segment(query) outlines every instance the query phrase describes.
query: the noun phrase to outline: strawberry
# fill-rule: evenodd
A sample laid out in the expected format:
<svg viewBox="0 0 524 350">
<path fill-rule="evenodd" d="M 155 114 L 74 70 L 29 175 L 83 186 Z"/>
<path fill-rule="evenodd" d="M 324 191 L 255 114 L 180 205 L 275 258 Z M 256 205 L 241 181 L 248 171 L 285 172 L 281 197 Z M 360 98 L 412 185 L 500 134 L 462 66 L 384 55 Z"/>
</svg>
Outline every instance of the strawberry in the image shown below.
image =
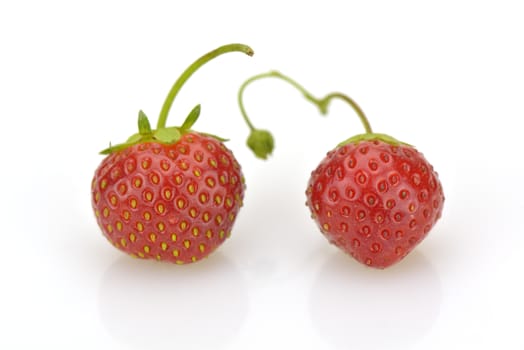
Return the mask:
<svg viewBox="0 0 524 350">
<path fill-rule="evenodd" d="M 99 226 L 104 236 L 117 248 L 135 257 L 173 262 L 179 264 L 195 262 L 209 255 L 229 237 L 243 200 L 245 187 L 241 168 L 231 151 L 223 144 L 224 140 L 215 136 L 190 130 L 200 115 L 200 105 L 194 108 L 181 127 L 165 127 L 168 111 L 178 91 L 193 72 L 206 62 L 223 53 L 237 51 L 252 55 L 253 51 L 245 45 L 234 44 L 221 47 L 200 58 L 183 73 L 171 90 L 162 109 L 156 131 L 152 130 L 145 114 L 139 111 L 139 133 L 132 136 L 125 143 L 110 147 L 100 153 L 109 154 L 96 169 L 92 184 L 92 206 Z"/>
<path fill-rule="evenodd" d="M 242 100 L 242 94 L 247 85 L 259 79 L 271 77 L 282 79 L 298 89 L 306 99 L 315 104 L 323 114 L 327 114 L 327 106 L 332 99 L 340 99 L 346 102 L 354 109 L 364 126 L 366 133 L 354 136 L 340 144 L 326 156 L 312 173 L 306 191 L 307 205 L 320 230 L 329 241 L 365 265 L 377 268 L 385 268 L 401 260 L 419 243 L 424 239 L 441 215 L 444 201 L 443 189 L 437 174 L 429 162 L 413 146 L 399 141 L 389 135 L 373 133 L 366 117 L 358 105 L 349 97 L 340 93 L 332 93 L 319 100 L 313 96 L 294 80 L 276 71 L 272 71 L 249 78 L 239 89 L 239 101 L 241 112 L 251 131 L 247 143 L 257 157 L 264 159 L 273 151 L 274 145 L 273 137 L 268 131 L 256 129 L 246 115 Z"/>
<path fill-rule="evenodd" d="M 311 175 L 306 193 L 308 206 L 321 231 L 331 243 L 348 253 L 361 263 L 378 268 L 385 268 L 397 262 L 407 255 L 415 246 L 423 240 L 441 215 L 444 198 L 441 184 L 436 173 L 423 155 L 413 147 L 393 140 L 383 135 L 368 133 L 357 137 L 340 145 L 328 153 Z"/>
</svg>

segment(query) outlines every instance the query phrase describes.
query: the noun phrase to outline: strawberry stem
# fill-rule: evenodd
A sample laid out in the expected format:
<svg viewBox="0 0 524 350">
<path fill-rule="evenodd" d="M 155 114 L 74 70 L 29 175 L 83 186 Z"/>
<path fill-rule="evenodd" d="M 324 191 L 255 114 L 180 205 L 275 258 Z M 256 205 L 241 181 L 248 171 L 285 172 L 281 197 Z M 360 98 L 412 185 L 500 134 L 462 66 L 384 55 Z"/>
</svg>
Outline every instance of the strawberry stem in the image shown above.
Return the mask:
<svg viewBox="0 0 524 350">
<path fill-rule="evenodd" d="M 160 113 L 156 129 L 165 128 L 169 111 L 175 98 L 180 90 L 187 80 L 191 77 L 193 73 L 206 63 L 218 56 L 225 53 L 237 51 L 238 52 L 242 52 L 250 56 L 254 55 L 254 51 L 249 46 L 241 44 L 228 44 L 220 47 L 204 55 L 191 64 L 180 76 L 176 81 L 166 97 Z"/>
<path fill-rule="evenodd" d="M 256 128 L 248 117 L 243 102 L 243 95 L 244 91 L 248 85 L 257 80 L 271 77 L 280 79 L 287 82 L 301 92 L 306 99 L 318 107 L 322 115 L 327 114 L 327 108 L 332 99 L 341 99 L 350 105 L 356 113 L 364 127 L 366 134 L 372 134 L 372 129 L 368 120 L 364 113 L 357 103 L 347 95 L 337 92 L 331 93 L 322 98 L 316 98 L 301 85 L 289 77 L 277 71 L 270 71 L 270 72 L 259 74 L 247 79 L 241 86 L 238 92 L 238 102 L 240 109 L 242 115 L 251 132 L 247 142 L 250 149 L 252 149 L 256 156 L 265 160 L 268 155 L 272 153 L 274 145 L 274 141 L 272 135 L 266 130 L 261 130 Z"/>
</svg>

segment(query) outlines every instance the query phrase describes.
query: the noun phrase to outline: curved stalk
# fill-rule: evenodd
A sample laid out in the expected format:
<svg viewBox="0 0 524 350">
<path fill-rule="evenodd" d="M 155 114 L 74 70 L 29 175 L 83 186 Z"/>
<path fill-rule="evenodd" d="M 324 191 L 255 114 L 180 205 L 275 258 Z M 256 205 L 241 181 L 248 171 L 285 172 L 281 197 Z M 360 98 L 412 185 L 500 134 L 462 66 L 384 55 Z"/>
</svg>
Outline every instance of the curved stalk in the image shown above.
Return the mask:
<svg viewBox="0 0 524 350">
<path fill-rule="evenodd" d="M 220 55 L 230 52 L 242 52 L 250 56 L 254 55 L 254 51 L 249 46 L 241 44 L 228 44 L 220 47 L 204 55 L 191 64 L 180 76 L 176 81 L 167 96 L 162 107 L 157 124 L 157 129 L 165 128 L 169 111 L 177 94 L 185 83 L 192 75 L 197 70 L 206 63 Z"/>
<path fill-rule="evenodd" d="M 243 101 L 243 95 L 244 91 L 248 85 L 257 80 L 271 77 L 280 79 L 287 82 L 301 92 L 306 99 L 317 106 L 322 114 L 327 114 L 327 108 L 332 99 L 339 99 L 344 101 L 349 104 L 356 113 L 364 127 L 366 133 L 372 133 L 372 129 L 368 120 L 364 113 L 357 103 L 347 95 L 337 92 L 331 93 L 320 99 L 315 97 L 310 93 L 301 85 L 289 77 L 277 71 L 271 71 L 269 72 L 256 75 L 246 80 L 241 86 L 238 93 L 238 102 L 242 116 L 251 131 L 255 131 L 256 129 L 250 120 L 245 109 Z"/>
</svg>

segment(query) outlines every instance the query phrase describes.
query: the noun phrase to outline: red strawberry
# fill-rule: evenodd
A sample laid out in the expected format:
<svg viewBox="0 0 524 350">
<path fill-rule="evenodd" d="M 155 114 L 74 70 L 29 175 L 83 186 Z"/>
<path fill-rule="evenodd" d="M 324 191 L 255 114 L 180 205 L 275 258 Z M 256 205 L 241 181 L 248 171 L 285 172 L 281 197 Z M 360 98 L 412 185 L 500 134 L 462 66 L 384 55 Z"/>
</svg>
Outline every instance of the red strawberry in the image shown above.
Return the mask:
<svg viewBox="0 0 524 350">
<path fill-rule="evenodd" d="M 442 187 L 437 174 L 423 156 L 414 147 L 400 142 L 388 135 L 373 133 L 366 117 L 358 105 L 349 97 L 340 93 L 331 93 L 321 99 L 316 98 L 295 81 L 276 71 L 272 71 L 254 76 L 244 82 L 239 91 L 239 101 L 241 112 L 251 131 L 248 144 L 257 157 L 264 159 L 273 152 L 274 142 L 273 137 L 268 131 L 255 128 L 247 116 L 242 100 L 242 94 L 247 85 L 259 79 L 271 77 L 278 78 L 289 83 L 300 91 L 307 100 L 317 105 L 322 114 L 326 114 L 328 104 L 332 99 L 337 98 L 347 102 L 357 113 L 366 130 L 365 134 L 354 136 L 341 144 L 329 153 L 312 174 L 306 192 L 307 200 L 312 216 L 327 239 L 362 263 L 372 267 L 385 268 L 397 262 L 407 255 L 427 234 L 441 215 L 444 199 Z"/>
<path fill-rule="evenodd" d="M 109 148 L 101 153 L 109 153 L 96 170 L 92 183 L 92 205 L 99 225 L 105 237 L 117 248 L 135 257 L 174 262 L 180 264 L 194 262 L 206 257 L 228 238 L 242 203 L 245 188 L 243 175 L 236 159 L 218 137 L 190 130 L 200 113 L 200 106 L 195 107 L 181 127 L 164 127 L 170 106 L 180 87 L 195 70 L 209 60 L 225 52 L 239 51 L 252 55 L 252 50 L 245 45 L 234 44 L 224 46 L 205 55 L 188 68 L 175 83 L 164 104 L 156 130 L 151 130 L 147 117 L 141 111 L 139 115 L 139 133 L 132 136 L 126 143 Z"/>
<path fill-rule="evenodd" d="M 348 253 L 360 262 L 373 267 L 384 268 L 396 263 L 408 254 L 427 234 L 441 215 L 444 198 L 441 184 L 436 173 L 421 153 L 411 146 L 392 141 L 390 137 L 385 138 L 381 135 L 365 134 L 358 138 L 339 146 L 328 154 L 312 174 L 307 189 L 307 204 L 321 231 L 329 241 Z"/>
</svg>

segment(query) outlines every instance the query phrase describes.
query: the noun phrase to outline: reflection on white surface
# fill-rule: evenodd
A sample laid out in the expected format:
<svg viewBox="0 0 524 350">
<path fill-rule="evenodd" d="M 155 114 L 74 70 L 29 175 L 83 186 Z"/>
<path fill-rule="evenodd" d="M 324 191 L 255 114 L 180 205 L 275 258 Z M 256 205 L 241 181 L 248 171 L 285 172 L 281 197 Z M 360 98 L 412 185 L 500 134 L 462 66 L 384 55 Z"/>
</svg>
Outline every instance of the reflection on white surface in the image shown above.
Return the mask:
<svg viewBox="0 0 524 350">
<path fill-rule="evenodd" d="M 330 257 L 320 269 L 310 296 L 310 311 L 313 324 L 323 338 L 328 342 L 340 349 L 390 349 L 405 348 L 416 343 L 431 327 L 438 315 L 442 297 L 440 278 L 430 263 L 419 251 L 414 251 L 402 261 L 389 269 L 381 270 L 370 269 L 352 261 L 348 261 L 349 257 L 339 252 Z"/>
<path fill-rule="evenodd" d="M 229 342 L 239 330 L 246 316 L 248 305 L 247 289 L 244 281 L 233 263 L 219 252 L 215 252 L 211 257 L 200 262 L 184 266 L 152 261 L 143 261 L 123 256 L 108 268 L 101 281 L 99 296 L 99 312 L 103 324 L 111 335 L 126 345 L 137 348 L 150 349 L 159 346 L 174 348 L 192 349 L 219 348 Z"/>
</svg>

